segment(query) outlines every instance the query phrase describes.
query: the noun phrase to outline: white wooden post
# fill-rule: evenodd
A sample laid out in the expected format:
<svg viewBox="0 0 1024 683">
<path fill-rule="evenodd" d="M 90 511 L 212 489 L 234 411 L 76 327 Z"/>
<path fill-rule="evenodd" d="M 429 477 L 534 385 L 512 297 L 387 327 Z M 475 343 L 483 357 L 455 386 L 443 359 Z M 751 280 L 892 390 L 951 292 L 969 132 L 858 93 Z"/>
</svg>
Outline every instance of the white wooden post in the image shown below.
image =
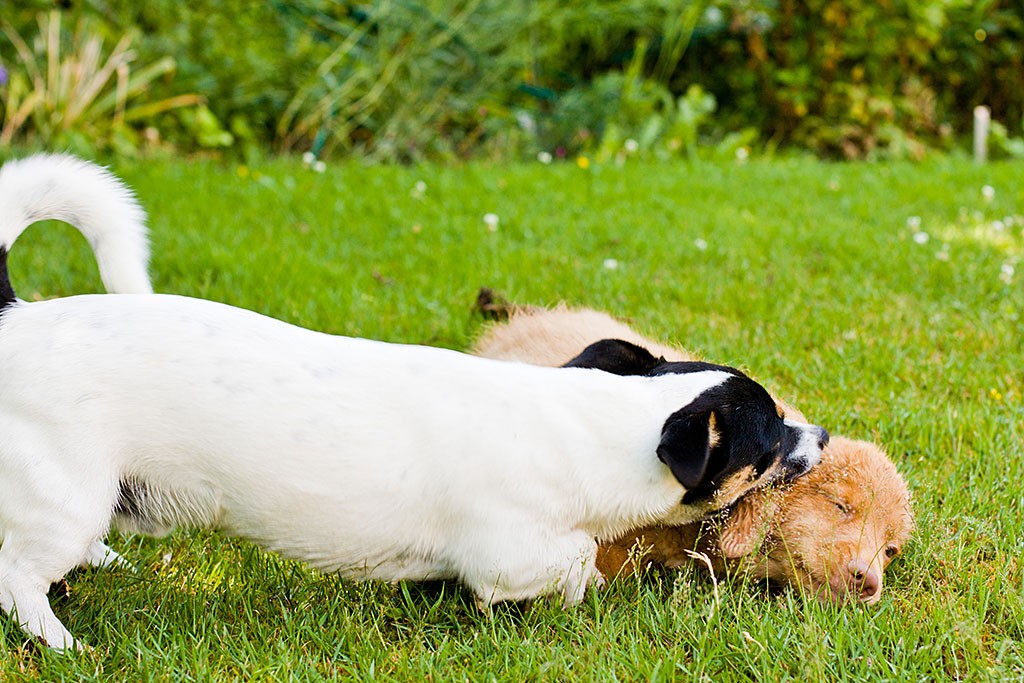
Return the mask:
<svg viewBox="0 0 1024 683">
<path fill-rule="evenodd" d="M 988 107 L 979 105 L 974 108 L 974 131 L 973 148 L 975 161 L 980 164 L 985 163 L 987 159 L 988 139 L 990 124 L 990 111 Z"/>
</svg>

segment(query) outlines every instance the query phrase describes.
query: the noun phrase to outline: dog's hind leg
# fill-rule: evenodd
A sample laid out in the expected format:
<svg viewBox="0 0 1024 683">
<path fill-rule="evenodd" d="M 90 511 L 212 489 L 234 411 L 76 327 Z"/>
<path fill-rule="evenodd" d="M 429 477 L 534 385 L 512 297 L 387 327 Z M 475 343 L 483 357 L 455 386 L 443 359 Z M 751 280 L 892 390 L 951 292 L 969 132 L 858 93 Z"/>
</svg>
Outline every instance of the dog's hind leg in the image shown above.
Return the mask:
<svg viewBox="0 0 1024 683">
<path fill-rule="evenodd" d="M 105 532 L 103 510 L 96 507 L 82 505 L 84 497 L 67 496 L 65 507 L 26 513 L 23 519 L 11 519 L 9 510 L 0 510 L 6 519 L 0 555 L 0 608 L 15 619 L 21 628 L 54 649 L 63 650 L 77 647 L 75 640 L 53 612 L 46 595 L 51 583 L 61 580 L 69 570 L 90 560 L 98 560 L 97 539 Z"/>
<path fill-rule="evenodd" d="M 39 547 L 30 547 L 26 553 L 25 545 L 17 536 L 7 533 L 0 551 L 0 608 L 14 619 L 23 630 L 39 639 L 46 645 L 58 650 L 74 649 L 78 646 L 70 633 L 52 611 L 47 595 L 51 582 L 61 578 L 65 571 L 49 571 L 37 561 Z M 30 546 L 34 546 L 31 539 L 26 539 Z"/>
<path fill-rule="evenodd" d="M 75 640 L 53 612 L 47 597 L 47 591 L 52 583 L 61 579 L 69 570 L 90 560 L 100 560 L 96 538 L 103 533 L 104 520 L 95 514 L 86 514 L 87 509 L 73 503 L 62 510 L 48 510 L 45 515 L 26 515 L 29 524 L 14 522 L 8 517 L 0 550 L 0 608 L 15 619 L 21 628 L 54 649 L 63 650 L 77 647 Z"/>
<path fill-rule="evenodd" d="M 31 424 L 7 416 L 0 438 L 0 527 L 0 607 L 27 632 L 57 650 L 76 648 L 75 640 L 53 612 L 46 595 L 51 583 L 58 581 L 71 569 L 97 556 L 94 545 L 106 534 L 113 511 L 117 478 L 100 467 L 82 467 L 82 459 L 94 455 L 83 448 L 74 451 Z"/>
<path fill-rule="evenodd" d="M 94 541 L 89 547 L 83 560 L 79 566 L 87 566 L 103 568 L 114 566 L 132 570 L 134 569 L 133 565 L 122 556 L 101 541 Z"/>
<path fill-rule="evenodd" d="M 46 645 L 58 650 L 72 649 L 79 646 L 74 639 L 53 612 L 46 594 L 50 584 L 45 580 L 43 585 L 25 576 L 12 575 L 0 568 L 0 606 L 7 613 L 12 616 L 23 630 L 39 639 Z"/>
</svg>

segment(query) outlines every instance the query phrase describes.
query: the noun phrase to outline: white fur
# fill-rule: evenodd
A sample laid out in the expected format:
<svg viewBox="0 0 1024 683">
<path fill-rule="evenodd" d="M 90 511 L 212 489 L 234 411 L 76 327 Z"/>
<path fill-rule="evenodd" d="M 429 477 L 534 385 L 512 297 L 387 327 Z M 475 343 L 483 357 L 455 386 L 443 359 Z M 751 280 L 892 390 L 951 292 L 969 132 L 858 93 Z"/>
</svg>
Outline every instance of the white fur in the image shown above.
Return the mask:
<svg viewBox="0 0 1024 683">
<path fill-rule="evenodd" d="M 127 293 L 148 293 L 152 291 L 147 269 L 149 250 L 145 225 L 145 213 L 129 190 L 107 170 L 69 155 L 37 155 L 4 163 L 0 170 L 0 245 L 9 250 L 19 235 L 31 224 L 41 220 L 56 219 L 72 224 L 87 238 L 95 254 L 103 283 L 108 291 Z"/>
<path fill-rule="evenodd" d="M 319 569 L 361 578 L 398 579 L 459 578 L 486 604 L 559 592 L 567 604 L 580 601 L 588 584 L 597 580 L 595 538 L 611 539 L 642 523 L 691 521 L 698 511 L 680 504 L 684 489 L 655 455 L 666 418 L 730 375 L 719 371 L 655 377 L 621 377 L 594 370 L 544 368 L 479 358 L 446 350 L 329 336 L 218 303 L 169 295 L 111 294 L 9 304 L 0 315 L 0 604 L 24 629 L 59 649 L 76 643 L 49 607 L 46 587 L 78 564 L 106 565 L 119 560 L 101 542 L 112 523 L 155 534 L 180 526 L 216 527 Z M 112 176 L 72 160 L 48 158 L 5 166 L 0 174 L 0 246 L 8 247 L 27 220 L 56 215 L 76 221 L 109 258 L 100 265 L 111 288 L 146 291 L 141 213 Z M 144 483 L 145 520 L 115 514 L 123 481 Z M 20 172 L 47 182 L 36 188 Z"/>
<path fill-rule="evenodd" d="M 164 503 L 164 530 L 179 526 L 214 526 L 326 571 L 384 579 L 460 578 L 486 603 L 562 591 L 567 602 L 577 602 L 593 576 L 594 538 L 612 538 L 639 524 L 679 517 L 683 489 L 654 455 L 667 417 L 729 374 L 712 372 L 656 378 L 623 378 L 597 371 L 548 369 L 475 358 L 447 350 L 332 337 L 221 304 L 167 295 L 92 295 L 14 306 L 0 320 L 0 530 L 0 597 L 6 610 L 16 603 L 21 624 L 53 645 L 71 643 L 41 599 L 35 614 L 9 586 L 21 576 L 41 589 L 87 558 L 91 547 L 107 532 L 122 477 L 152 482 Z"/>
</svg>

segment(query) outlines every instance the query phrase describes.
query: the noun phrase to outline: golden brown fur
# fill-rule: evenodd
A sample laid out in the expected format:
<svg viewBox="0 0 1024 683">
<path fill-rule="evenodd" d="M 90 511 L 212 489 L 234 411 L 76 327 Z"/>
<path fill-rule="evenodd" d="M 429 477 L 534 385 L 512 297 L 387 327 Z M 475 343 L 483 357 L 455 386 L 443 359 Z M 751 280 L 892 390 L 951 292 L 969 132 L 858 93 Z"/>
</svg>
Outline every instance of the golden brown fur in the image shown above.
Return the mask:
<svg viewBox="0 0 1024 683">
<path fill-rule="evenodd" d="M 755 492 L 741 499 L 723 520 L 677 527 L 644 528 L 600 547 L 597 567 L 608 577 L 634 571 L 636 560 L 673 567 L 690 561 L 687 550 L 695 549 L 708 555 L 717 571 L 727 567 L 752 577 L 787 586 L 798 586 L 823 599 L 836 601 L 854 599 L 873 604 L 881 597 L 883 572 L 893 557 L 901 551 L 913 527 L 908 488 L 892 462 L 876 444 L 833 436 L 817 467 L 785 488 Z M 606 314 L 592 310 L 512 308 L 507 322 L 489 327 L 474 346 L 473 352 L 481 356 L 553 366 L 563 365 L 596 340 L 614 338 L 635 343 L 669 360 L 690 360 L 696 357 L 687 351 L 653 342 Z M 800 412 L 779 402 L 787 416 L 803 420 Z"/>
</svg>

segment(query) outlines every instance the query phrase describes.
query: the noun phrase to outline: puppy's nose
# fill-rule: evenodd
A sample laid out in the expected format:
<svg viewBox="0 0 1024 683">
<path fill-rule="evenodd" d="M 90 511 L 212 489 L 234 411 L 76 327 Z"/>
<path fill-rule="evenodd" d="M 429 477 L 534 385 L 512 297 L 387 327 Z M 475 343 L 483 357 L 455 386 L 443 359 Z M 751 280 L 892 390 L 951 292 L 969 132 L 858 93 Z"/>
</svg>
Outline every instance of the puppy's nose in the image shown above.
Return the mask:
<svg viewBox="0 0 1024 683">
<path fill-rule="evenodd" d="M 881 585 L 881 576 L 877 569 L 872 567 L 867 563 L 860 559 L 851 561 L 848 565 L 849 577 L 849 584 L 851 591 L 856 593 L 860 601 L 864 602 L 872 600 L 880 593 Z"/>
<path fill-rule="evenodd" d="M 816 426 L 816 433 L 818 445 L 819 449 L 824 449 L 829 442 L 830 436 L 828 432 L 824 428 Z"/>
</svg>

